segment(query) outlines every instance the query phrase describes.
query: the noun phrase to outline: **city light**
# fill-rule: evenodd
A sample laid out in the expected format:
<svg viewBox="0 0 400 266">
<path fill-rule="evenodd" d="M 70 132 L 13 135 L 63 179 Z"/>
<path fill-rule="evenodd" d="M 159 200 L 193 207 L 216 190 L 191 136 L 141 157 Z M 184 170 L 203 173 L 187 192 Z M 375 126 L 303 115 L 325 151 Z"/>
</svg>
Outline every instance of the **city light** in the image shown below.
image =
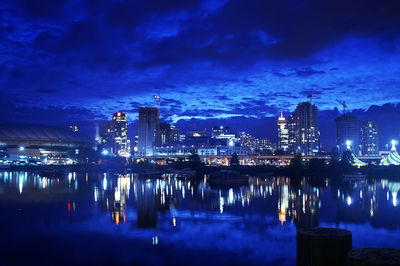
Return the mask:
<svg viewBox="0 0 400 266">
<path fill-rule="evenodd" d="M 24 151 L 25 149 L 25 147 L 21 146 L 19 147 L 19 151 Z"/>
<path fill-rule="evenodd" d="M 107 152 L 109 151 L 104 149 L 101 153 L 103 154 L 101 155 L 108 155 L 109 152 Z"/>
<path fill-rule="evenodd" d="M 349 195 L 347 198 L 347 204 L 349 207 L 352 203 L 352 199 Z"/>
</svg>

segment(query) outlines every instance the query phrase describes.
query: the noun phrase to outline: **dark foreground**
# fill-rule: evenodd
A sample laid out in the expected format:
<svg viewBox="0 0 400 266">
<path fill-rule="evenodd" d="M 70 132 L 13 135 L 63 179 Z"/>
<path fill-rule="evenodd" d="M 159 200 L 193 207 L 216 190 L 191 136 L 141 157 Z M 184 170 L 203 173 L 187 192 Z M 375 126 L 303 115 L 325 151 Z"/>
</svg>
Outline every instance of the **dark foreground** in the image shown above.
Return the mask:
<svg viewBox="0 0 400 266">
<path fill-rule="evenodd" d="M 296 229 L 319 226 L 345 228 L 353 232 L 353 248 L 378 247 L 399 248 L 400 228 L 399 190 L 400 183 L 384 180 L 350 183 L 336 185 L 326 182 L 323 186 L 313 187 L 305 182 L 295 183 L 288 178 L 255 178 L 246 186 L 223 189 L 216 187 L 210 188 L 206 180 L 194 181 L 178 179 L 173 176 L 165 176 L 161 179 L 141 179 L 132 174 L 122 175 L 71 173 L 63 178 L 50 178 L 27 172 L 0 172 L 0 207 L 1 211 L 0 228 L 0 265 L 78 265 L 97 264 L 102 265 L 121 264 L 172 265 L 202 264 L 293 265 L 296 261 Z"/>
</svg>

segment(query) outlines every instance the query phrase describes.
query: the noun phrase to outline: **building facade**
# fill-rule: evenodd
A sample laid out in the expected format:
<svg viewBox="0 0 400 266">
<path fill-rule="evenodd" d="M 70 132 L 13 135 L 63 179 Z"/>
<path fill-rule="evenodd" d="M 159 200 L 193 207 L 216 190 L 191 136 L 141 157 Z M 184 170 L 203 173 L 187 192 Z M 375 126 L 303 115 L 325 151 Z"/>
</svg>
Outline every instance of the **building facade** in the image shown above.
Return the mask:
<svg viewBox="0 0 400 266">
<path fill-rule="evenodd" d="M 281 114 L 278 119 L 277 123 L 278 127 L 278 149 L 285 152 L 288 150 L 289 146 L 289 132 L 287 123 L 288 123 L 281 111 Z"/>
<path fill-rule="evenodd" d="M 374 121 L 369 120 L 362 123 L 361 130 L 361 151 L 362 155 L 369 156 L 375 156 L 379 155 L 379 133 L 377 123 Z"/>
<path fill-rule="evenodd" d="M 354 154 L 359 154 L 359 120 L 354 116 L 345 114 L 335 119 L 336 129 L 336 146 L 337 144 L 339 154 L 342 154 L 346 150 L 347 146 L 347 142 L 349 139 L 351 148 Z"/>
<path fill-rule="evenodd" d="M 320 136 L 318 124 L 318 112 L 317 107 L 309 102 L 301 102 L 297 107 L 293 113 L 289 118 L 288 131 L 289 138 L 288 142 L 291 149 L 291 153 L 298 153 L 310 156 L 319 154 L 320 150 Z"/>
<path fill-rule="evenodd" d="M 138 142 L 138 156 L 149 156 L 153 155 L 153 150 L 156 145 L 157 147 L 158 134 L 160 127 L 159 117 L 160 117 L 159 109 L 154 107 L 139 107 L 139 119 Z"/>
<path fill-rule="evenodd" d="M 112 153 L 119 156 L 128 157 L 130 156 L 130 141 L 127 135 L 127 114 L 121 112 L 113 113 L 112 121 L 107 121 L 103 123 L 101 142 L 103 148 Z"/>
<path fill-rule="evenodd" d="M 157 145 L 158 146 L 164 146 L 170 144 L 170 143 L 179 142 L 179 129 L 178 129 L 174 126 L 167 123 L 160 123 L 159 138 Z"/>
</svg>

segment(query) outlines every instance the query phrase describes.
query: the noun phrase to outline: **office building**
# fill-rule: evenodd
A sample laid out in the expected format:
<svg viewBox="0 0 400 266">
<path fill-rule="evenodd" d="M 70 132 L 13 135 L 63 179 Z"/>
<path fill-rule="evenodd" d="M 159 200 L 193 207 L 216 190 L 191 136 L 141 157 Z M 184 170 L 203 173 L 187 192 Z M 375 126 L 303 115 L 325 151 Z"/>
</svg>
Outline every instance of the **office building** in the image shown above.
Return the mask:
<svg viewBox="0 0 400 266">
<path fill-rule="evenodd" d="M 288 122 L 283 115 L 281 110 L 281 114 L 279 117 L 277 122 L 278 128 L 278 149 L 282 151 L 287 151 L 289 147 L 289 132 L 287 124 Z"/>
<path fill-rule="evenodd" d="M 339 154 L 342 154 L 346 150 L 347 146 L 347 142 L 349 139 L 351 149 L 355 155 L 359 154 L 359 120 L 354 116 L 345 114 L 335 119 L 336 127 L 336 146 L 337 144 Z"/>
<path fill-rule="evenodd" d="M 130 157 L 130 141 L 127 136 L 127 114 L 120 112 L 118 112 L 113 114 L 112 121 L 107 121 L 103 123 L 102 134 L 101 139 L 101 143 L 104 149 L 113 154 L 125 157 Z"/>
<path fill-rule="evenodd" d="M 167 123 L 160 123 L 159 139 L 157 145 L 158 146 L 164 146 L 170 144 L 170 143 L 179 142 L 179 129 L 178 129 L 174 126 Z"/>
<path fill-rule="evenodd" d="M 318 114 L 317 107 L 309 102 L 301 102 L 297 107 L 293 113 L 289 118 L 288 128 L 289 138 L 288 142 L 291 149 L 291 153 L 298 153 L 309 156 L 313 155 L 317 155 L 320 151 L 320 134 L 318 128 Z"/>
<path fill-rule="evenodd" d="M 379 155 L 379 136 L 377 123 L 374 121 L 366 121 L 362 124 L 361 129 L 361 149 L 362 155 L 369 156 L 375 156 Z"/>
<path fill-rule="evenodd" d="M 159 109 L 154 107 L 139 107 L 139 119 L 138 142 L 138 154 L 141 156 L 149 156 L 153 155 L 153 150 L 156 145 L 157 147 L 158 132 L 160 127 L 159 116 L 160 116 Z"/>
</svg>

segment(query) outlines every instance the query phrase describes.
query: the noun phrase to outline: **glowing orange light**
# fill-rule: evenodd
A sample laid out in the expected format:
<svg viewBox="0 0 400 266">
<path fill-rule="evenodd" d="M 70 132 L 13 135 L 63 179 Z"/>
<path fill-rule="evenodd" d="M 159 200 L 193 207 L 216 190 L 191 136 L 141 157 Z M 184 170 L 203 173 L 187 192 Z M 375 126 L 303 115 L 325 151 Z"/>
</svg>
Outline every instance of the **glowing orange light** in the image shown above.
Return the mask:
<svg viewBox="0 0 400 266">
<path fill-rule="evenodd" d="M 118 224 L 119 226 L 119 215 L 120 214 L 116 213 L 116 222 L 115 220 L 117 226 Z"/>
<path fill-rule="evenodd" d="M 126 217 L 124 215 L 123 219 L 125 225 L 126 222 Z"/>
<path fill-rule="evenodd" d="M 121 113 L 119 112 L 118 111 L 117 116 L 121 116 Z"/>
<path fill-rule="evenodd" d="M 68 202 L 67 206 L 68 204 L 68 212 L 70 212 L 71 208 L 71 206 L 69 202 Z"/>
</svg>

